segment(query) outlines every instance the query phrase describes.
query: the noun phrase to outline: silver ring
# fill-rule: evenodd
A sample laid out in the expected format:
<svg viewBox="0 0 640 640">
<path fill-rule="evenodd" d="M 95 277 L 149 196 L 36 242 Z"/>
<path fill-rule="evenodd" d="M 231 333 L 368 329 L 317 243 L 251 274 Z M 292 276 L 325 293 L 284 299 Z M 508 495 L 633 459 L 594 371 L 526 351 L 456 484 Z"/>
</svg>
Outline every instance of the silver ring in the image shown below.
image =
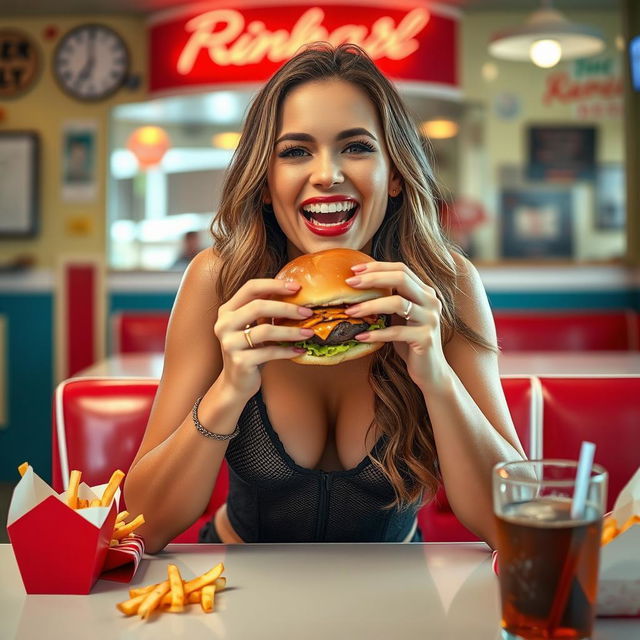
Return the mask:
<svg viewBox="0 0 640 640">
<path fill-rule="evenodd" d="M 252 327 L 248 324 L 243 331 L 246 340 L 250 348 L 254 350 L 255 346 L 252 340 L 250 335 L 250 331 Z"/>
<path fill-rule="evenodd" d="M 407 301 L 408 303 L 406 308 L 403 314 L 402 314 L 404 319 L 408 321 L 410 321 L 410 313 L 413 305 L 412 301 Z"/>
</svg>

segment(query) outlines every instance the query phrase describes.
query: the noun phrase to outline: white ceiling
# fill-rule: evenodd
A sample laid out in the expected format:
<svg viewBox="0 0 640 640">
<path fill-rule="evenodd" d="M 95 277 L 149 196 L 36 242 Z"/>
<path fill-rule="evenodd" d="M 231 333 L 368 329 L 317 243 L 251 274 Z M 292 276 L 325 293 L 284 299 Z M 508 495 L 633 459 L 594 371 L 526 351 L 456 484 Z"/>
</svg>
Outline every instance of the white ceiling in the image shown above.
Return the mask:
<svg viewBox="0 0 640 640">
<path fill-rule="evenodd" d="M 64 15 L 75 14 L 83 15 L 100 14 L 148 14 L 186 4 L 184 1 L 176 0 L 0 0 L 0 16 Z M 539 7 L 542 0 L 436 0 L 440 4 L 446 4 L 466 10 L 507 10 L 528 11 Z M 556 0 L 553 5 L 560 10 L 616 9 L 619 5 L 619 0 Z"/>
</svg>

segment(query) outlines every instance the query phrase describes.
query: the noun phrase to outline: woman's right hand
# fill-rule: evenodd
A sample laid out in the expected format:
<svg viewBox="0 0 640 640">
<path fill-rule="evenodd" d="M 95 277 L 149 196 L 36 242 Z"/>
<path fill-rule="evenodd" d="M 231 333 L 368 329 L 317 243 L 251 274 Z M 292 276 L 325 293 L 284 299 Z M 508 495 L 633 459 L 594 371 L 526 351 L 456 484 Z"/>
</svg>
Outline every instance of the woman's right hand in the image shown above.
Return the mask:
<svg viewBox="0 0 640 640">
<path fill-rule="evenodd" d="M 294 347 L 293 342 L 305 340 L 314 335 L 312 330 L 271 324 L 264 319 L 277 318 L 286 318 L 298 320 L 310 317 L 313 312 L 309 309 L 290 303 L 267 299 L 270 296 L 289 296 L 301 287 L 298 283 L 276 279 L 252 279 L 247 282 L 224 304 L 219 307 L 217 320 L 214 326 L 214 332 L 221 346 L 223 365 L 221 375 L 232 387 L 235 392 L 248 399 L 259 390 L 261 383 L 259 367 L 268 361 L 280 359 L 292 359 L 304 351 Z M 244 329 L 250 324 L 250 337 L 255 348 L 250 348 Z M 278 343 L 291 342 L 291 347 L 263 343 Z M 255 324 L 262 319 L 263 323 Z"/>
</svg>

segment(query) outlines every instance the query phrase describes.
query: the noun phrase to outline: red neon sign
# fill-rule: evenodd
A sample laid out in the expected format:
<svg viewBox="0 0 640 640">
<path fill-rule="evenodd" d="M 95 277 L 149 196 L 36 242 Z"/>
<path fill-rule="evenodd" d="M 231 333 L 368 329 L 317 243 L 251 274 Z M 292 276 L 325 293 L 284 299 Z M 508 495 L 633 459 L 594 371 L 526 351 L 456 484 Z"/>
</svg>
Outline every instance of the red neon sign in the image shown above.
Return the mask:
<svg viewBox="0 0 640 640">
<path fill-rule="evenodd" d="M 179 16 L 153 20 L 150 29 L 150 92 L 173 91 L 181 88 L 264 81 L 305 43 L 322 40 L 335 44 L 352 41 L 365 49 L 383 72 L 393 79 L 438 84 L 457 89 L 456 47 L 457 19 L 419 7 L 400 9 L 377 6 L 346 6 L 329 4 L 320 6 L 297 5 L 293 6 L 259 7 L 243 9 L 216 8 L 206 11 L 186 11 Z"/>
</svg>

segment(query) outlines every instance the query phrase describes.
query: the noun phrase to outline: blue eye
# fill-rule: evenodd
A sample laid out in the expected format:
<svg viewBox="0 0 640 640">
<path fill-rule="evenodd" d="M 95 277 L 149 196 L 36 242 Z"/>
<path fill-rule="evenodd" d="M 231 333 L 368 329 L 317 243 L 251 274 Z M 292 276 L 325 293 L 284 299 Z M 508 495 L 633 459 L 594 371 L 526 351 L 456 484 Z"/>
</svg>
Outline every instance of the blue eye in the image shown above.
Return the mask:
<svg viewBox="0 0 640 640">
<path fill-rule="evenodd" d="M 282 158 L 289 157 L 302 157 L 302 154 L 306 153 L 306 150 L 300 147 L 295 145 L 290 146 L 286 147 L 279 152 L 277 156 Z M 300 154 L 293 152 L 302 152 Z"/>
<path fill-rule="evenodd" d="M 367 153 L 375 151 L 375 146 L 367 141 L 363 140 L 356 141 L 349 143 L 345 150 L 355 147 L 359 153 L 365 149 Z"/>
</svg>

